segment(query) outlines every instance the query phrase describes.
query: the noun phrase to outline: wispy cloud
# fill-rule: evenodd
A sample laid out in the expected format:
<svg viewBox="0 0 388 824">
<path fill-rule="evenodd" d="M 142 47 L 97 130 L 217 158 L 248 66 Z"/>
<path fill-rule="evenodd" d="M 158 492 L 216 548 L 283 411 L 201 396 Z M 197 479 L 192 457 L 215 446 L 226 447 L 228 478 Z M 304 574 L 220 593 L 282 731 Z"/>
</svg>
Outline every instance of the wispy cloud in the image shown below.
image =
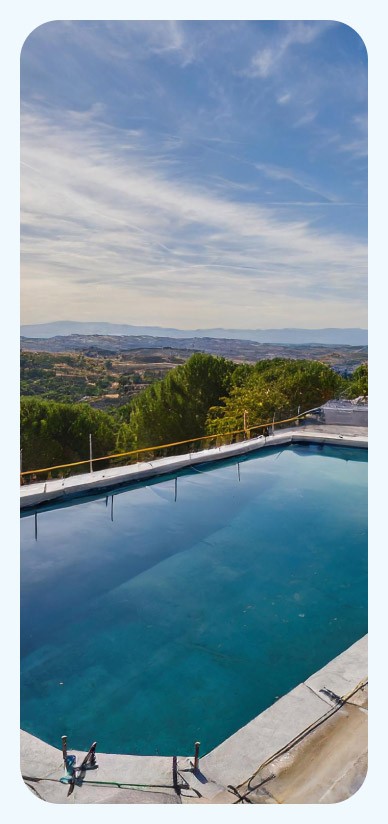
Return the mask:
<svg viewBox="0 0 388 824">
<path fill-rule="evenodd" d="M 294 184 L 299 188 L 309 193 L 320 196 L 323 201 L 335 202 L 335 198 L 333 194 L 325 192 L 305 174 L 297 173 L 293 170 L 277 166 L 270 164 L 258 163 L 254 166 L 268 178 L 279 182 L 284 181 L 288 181 Z"/>
<path fill-rule="evenodd" d="M 72 21 L 67 23 L 66 38 L 79 47 L 106 60 L 123 61 L 134 60 L 144 62 L 152 54 L 175 58 L 184 64 L 188 63 L 194 58 L 195 52 L 193 40 L 185 36 L 184 25 L 177 21 L 156 20 L 152 21 L 127 21 L 123 20 L 92 24 L 82 24 Z M 63 37 L 63 24 L 56 25 L 49 22 L 50 38 L 54 36 Z"/>
<path fill-rule="evenodd" d="M 277 102 L 279 105 L 283 105 L 288 103 L 292 100 L 292 95 L 288 92 L 278 95 Z"/>
<path fill-rule="evenodd" d="M 356 116 L 352 119 L 356 129 L 356 134 L 355 138 L 347 142 L 341 143 L 339 147 L 341 151 L 351 154 L 354 158 L 366 158 L 368 153 L 367 130 L 367 121 L 365 116 Z"/>
<path fill-rule="evenodd" d="M 61 21 L 44 25 L 31 35 L 22 53 L 23 153 L 22 307 L 24 321 L 64 317 L 151 322 L 185 326 L 216 325 L 234 326 L 289 325 L 291 320 L 302 325 L 362 325 L 365 314 L 366 251 L 365 236 L 366 59 L 356 35 L 337 23 L 313 21 Z"/>
<path fill-rule="evenodd" d="M 282 64 L 291 50 L 296 46 L 303 46 L 308 45 L 318 38 L 327 29 L 327 24 L 298 22 L 294 22 L 287 24 L 283 24 L 281 32 L 277 33 L 273 38 L 273 42 L 269 45 L 262 45 L 252 58 L 249 65 L 246 70 L 246 74 L 251 77 L 256 77 L 267 78 L 272 74 L 280 70 Z"/>
<path fill-rule="evenodd" d="M 317 117 L 318 112 L 314 110 L 311 110 L 306 112 L 296 120 L 293 124 L 293 128 L 300 128 L 312 123 Z"/>
<path fill-rule="evenodd" d="M 352 304 L 355 291 L 360 295 L 365 285 L 366 253 L 364 245 L 349 237 L 317 230 L 306 213 L 303 219 L 285 220 L 273 209 L 260 208 L 256 203 L 234 201 L 233 191 L 176 180 L 166 167 L 152 166 L 142 152 L 141 141 L 131 134 L 131 152 L 116 153 L 116 145 L 122 145 L 122 131 L 103 133 L 96 129 L 93 118 L 80 130 L 70 123 L 53 123 L 28 111 L 23 117 L 23 248 L 22 253 L 23 303 L 27 314 L 39 281 L 43 304 L 50 317 L 58 317 L 63 310 L 67 315 L 76 304 L 88 318 L 88 295 L 93 292 L 93 317 L 102 312 L 108 295 L 112 304 L 112 289 L 126 318 L 134 305 L 144 321 L 158 320 L 158 305 L 149 306 L 149 294 L 152 289 L 166 317 L 168 303 L 185 307 L 185 311 L 204 313 L 208 323 L 216 323 L 221 299 L 226 323 L 258 324 L 256 304 L 259 298 L 262 312 L 271 311 L 276 300 L 301 299 L 316 314 L 316 295 L 322 294 L 320 312 L 325 301 Z M 246 307 L 247 295 L 252 303 Z"/>
</svg>

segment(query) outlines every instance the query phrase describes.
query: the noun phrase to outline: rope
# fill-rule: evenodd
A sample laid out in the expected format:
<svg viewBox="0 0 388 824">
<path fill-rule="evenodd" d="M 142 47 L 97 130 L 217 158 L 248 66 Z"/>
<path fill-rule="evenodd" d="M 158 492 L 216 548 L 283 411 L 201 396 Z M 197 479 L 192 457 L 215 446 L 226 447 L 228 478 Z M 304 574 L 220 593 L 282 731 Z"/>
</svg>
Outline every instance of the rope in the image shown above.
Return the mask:
<svg viewBox="0 0 388 824">
<path fill-rule="evenodd" d="M 75 785 L 78 782 L 86 785 L 107 786 L 111 786 L 120 789 L 129 789 L 133 788 L 140 789 L 165 789 L 176 790 L 175 786 L 171 784 L 145 784 L 113 781 L 91 780 L 87 780 L 77 777 L 75 779 Z M 38 782 L 47 781 L 55 783 L 61 783 L 60 779 L 47 777 L 40 777 L 21 774 L 24 781 Z M 183 790 L 192 790 L 196 793 L 198 792 L 189 786 L 185 779 L 183 784 L 178 784 L 176 789 Z"/>
<path fill-rule="evenodd" d="M 247 800 L 248 795 L 259 788 L 264 781 L 254 786 L 250 786 L 254 778 L 267 766 L 280 756 L 288 752 L 308 735 L 315 730 L 341 709 L 346 702 L 357 692 L 368 684 L 368 679 L 364 679 L 358 683 L 356 687 L 340 698 L 335 706 L 331 708 L 323 715 L 303 730 L 289 742 L 265 760 L 251 776 L 249 779 L 244 781 L 235 787 L 232 785 L 228 785 L 228 789 L 235 793 L 238 797 L 234 804 L 241 803 Z M 240 789 L 246 784 L 248 788 L 247 793 L 241 794 Z"/>
</svg>

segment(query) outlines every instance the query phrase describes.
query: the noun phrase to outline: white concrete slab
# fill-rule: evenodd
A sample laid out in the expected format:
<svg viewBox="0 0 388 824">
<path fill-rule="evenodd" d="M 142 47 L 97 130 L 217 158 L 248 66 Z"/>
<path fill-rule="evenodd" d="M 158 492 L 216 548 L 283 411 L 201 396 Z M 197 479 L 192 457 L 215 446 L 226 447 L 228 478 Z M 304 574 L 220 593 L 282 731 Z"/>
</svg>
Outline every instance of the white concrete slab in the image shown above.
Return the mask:
<svg viewBox="0 0 388 824">
<path fill-rule="evenodd" d="M 39 764 L 39 777 L 46 777 L 54 775 L 63 776 L 63 760 L 61 750 L 57 749 L 37 738 L 22 730 L 20 743 L 21 747 L 21 756 L 20 765 L 22 774 L 35 774 L 31 771 L 32 765 Z"/>
<path fill-rule="evenodd" d="M 301 684 L 262 713 L 203 758 L 200 763 L 201 770 L 207 778 L 224 786 L 241 784 L 248 779 L 263 762 L 278 750 L 283 747 L 301 731 L 322 716 L 327 710 L 327 704 L 304 685 Z"/>
<path fill-rule="evenodd" d="M 97 768 L 85 770 L 82 781 L 75 784 L 74 790 L 69 798 L 70 802 L 89 803 L 111 803 L 113 797 L 120 799 L 113 803 L 155 803 L 154 793 L 158 793 L 158 803 L 165 803 L 161 796 L 172 796 L 172 804 L 178 798 L 174 788 L 173 757 L 141 756 L 97 753 Z M 53 747 L 24 731 L 21 731 L 21 773 L 26 783 L 36 795 L 54 803 L 67 803 L 69 785 L 60 783 L 60 779 L 66 774 L 61 749 Z M 76 755 L 76 764 L 80 765 L 87 753 L 75 750 L 68 746 L 68 753 Z M 177 767 L 187 768 L 189 764 L 187 758 L 177 760 Z M 176 784 L 183 783 L 178 774 Z M 142 795 L 134 800 L 133 793 Z"/>
<path fill-rule="evenodd" d="M 363 680 L 367 679 L 368 667 L 368 636 L 366 635 L 354 644 L 344 653 L 338 656 L 320 670 L 307 679 L 305 683 L 308 687 L 323 698 L 326 696 L 319 691 L 326 688 L 342 698 Z"/>
</svg>

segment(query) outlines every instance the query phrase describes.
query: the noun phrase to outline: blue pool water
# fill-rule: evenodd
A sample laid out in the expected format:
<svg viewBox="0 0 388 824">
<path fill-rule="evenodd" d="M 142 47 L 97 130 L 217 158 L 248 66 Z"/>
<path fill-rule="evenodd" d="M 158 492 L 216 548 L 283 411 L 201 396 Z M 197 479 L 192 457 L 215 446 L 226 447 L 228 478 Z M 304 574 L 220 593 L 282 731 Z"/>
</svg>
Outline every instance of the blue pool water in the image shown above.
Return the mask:
<svg viewBox="0 0 388 824">
<path fill-rule="evenodd" d="M 269 450 L 239 459 L 199 466 L 161 480 L 135 486 L 93 499 L 79 499 L 76 503 L 26 515 L 21 520 L 21 727 L 57 747 L 66 733 L 70 747 L 85 750 L 96 739 L 99 751 L 167 755 L 192 753 L 194 740 L 201 740 L 201 753 L 207 752 L 367 632 L 367 450 L 303 445 Z"/>
</svg>

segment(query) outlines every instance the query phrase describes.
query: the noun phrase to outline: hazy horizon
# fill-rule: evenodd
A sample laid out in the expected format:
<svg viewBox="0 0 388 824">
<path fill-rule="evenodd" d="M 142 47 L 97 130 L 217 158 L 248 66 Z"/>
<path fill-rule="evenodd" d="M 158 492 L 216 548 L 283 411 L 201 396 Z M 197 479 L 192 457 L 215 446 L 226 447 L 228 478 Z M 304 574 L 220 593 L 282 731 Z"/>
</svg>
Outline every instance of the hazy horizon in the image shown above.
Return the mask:
<svg viewBox="0 0 388 824">
<path fill-rule="evenodd" d="M 368 333 L 366 329 L 350 327 L 346 328 L 326 328 L 314 329 L 289 327 L 277 329 L 234 329 L 223 327 L 215 327 L 188 329 L 169 327 L 143 325 L 115 324 L 104 322 L 97 322 L 59 321 L 45 324 L 39 324 L 21 325 L 21 338 L 49 338 L 61 336 L 78 335 L 87 337 L 100 336 L 116 338 L 122 336 L 151 337 L 156 341 L 166 340 L 170 346 L 171 340 L 217 338 L 251 341 L 259 343 L 300 344 L 350 345 L 367 346 L 368 340 Z"/>
<path fill-rule="evenodd" d="M 227 327 L 216 325 L 209 327 L 199 327 L 181 325 L 172 327 L 164 325 L 146 323 L 123 320 L 112 321 L 91 319 L 84 320 L 64 318 L 62 319 L 50 320 L 28 323 L 21 323 L 20 328 L 28 326 L 45 326 L 59 324 L 82 324 L 128 326 L 140 326 L 165 329 L 173 328 L 179 331 L 194 331 L 210 328 L 215 328 L 228 330 L 233 328 L 236 331 L 265 330 L 277 330 L 282 331 L 286 329 L 298 330 L 302 331 L 304 330 L 308 331 L 314 329 L 320 330 L 325 329 L 339 329 L 343 330 L 352 329 L 358 329 L 361 331 L 368 331 L 368 326 L 320 326 L 294 326 L 296 325 L 263 327 L 241 326 Z"/>
</svg>

